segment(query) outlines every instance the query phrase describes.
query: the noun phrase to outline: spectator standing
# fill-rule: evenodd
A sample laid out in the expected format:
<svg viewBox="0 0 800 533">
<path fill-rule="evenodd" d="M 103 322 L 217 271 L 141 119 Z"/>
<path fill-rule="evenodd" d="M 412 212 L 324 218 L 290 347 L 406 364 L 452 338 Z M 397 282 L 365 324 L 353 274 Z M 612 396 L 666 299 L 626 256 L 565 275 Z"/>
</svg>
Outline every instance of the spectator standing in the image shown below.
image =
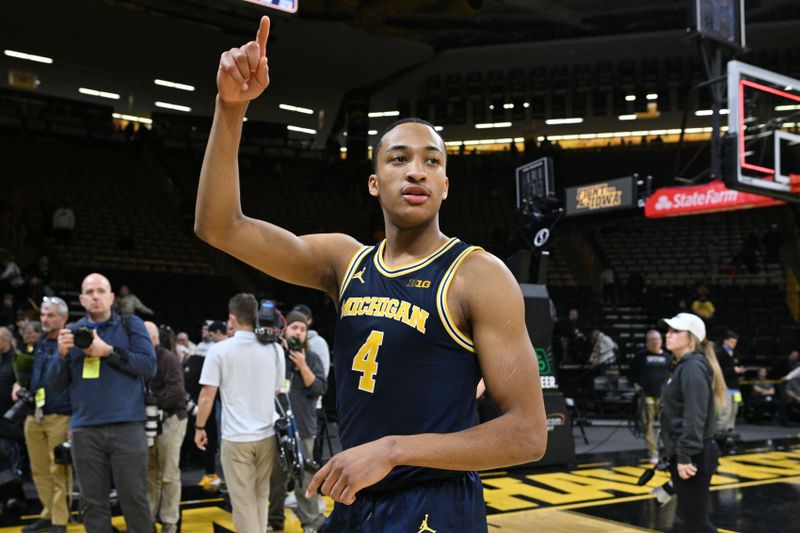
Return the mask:
<svg viewBox="0 0 800 533">
<path fill-rule="evenodd" d="M 725 334 L 716 355 L 723 374 L 727 389 L 725 402 L 720 408 L 717 421 L 717 432 L 730 432 L 734 430 L 738 411 L 738 407 L 742 400 L 739 382 L 741 376 L 747 370 L 740 363 L 738 355 L 735 351 L 738 341 L 738 336 L 735 332 L 728 330 Z"/>
<path fill-rule="evenodd" d="M 145 306 L 135 294 L 131 293 L 129 287 L 125 285 L 120 287 L 120 293 L 117 299 L 117 304 L 120 314 L 125 318 L 132 316 L 137 312 L 149 315 L 154 315 L 154 313 L 149 307 Z"/>
<path fill-rule="evenodd" d="M 654 430 L 654 422 L 660 416 L 661 406 L 661 391 L 669 373 L 671 360 L 671 354 L 663 349 L 661 333 L 656 330 L 649 330 L 646 335 L 646 349 L 636 354 L 629 370 L 631 382 L 638 386 L 644 399 L 643 420 L 645 428 L 644 432 L 648 455 L 651 464 L 657 463 L 659 458 L 657 441 Z"/>
<path fill-rule="evenodd" d="M 149 380 L 149 391 L 155 396 L 158 408 L 162 415 L 162 429 L 149 453 L 148 484 L 148 498 L 153 519 L 162 522 L 162 533 L 176 533 L 180 515 L 179 509 L 181 489 L 180 452 L 187 426 L 187 417 L 185 393 L 182 368 L 177 354 L 161 346 L 159 328 L 152 322 L 144 322 L 156 353 L 157 369 L 155 376 Z"/>
</svg>

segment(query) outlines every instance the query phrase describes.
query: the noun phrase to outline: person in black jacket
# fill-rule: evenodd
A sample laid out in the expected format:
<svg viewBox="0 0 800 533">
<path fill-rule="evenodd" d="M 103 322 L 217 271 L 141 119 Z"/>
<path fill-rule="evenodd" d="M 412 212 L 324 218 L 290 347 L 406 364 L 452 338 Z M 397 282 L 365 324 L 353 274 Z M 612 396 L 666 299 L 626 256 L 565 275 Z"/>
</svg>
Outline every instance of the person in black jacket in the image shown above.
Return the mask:
<svg viewBox="0 0 800 533">
<path fill-rule="evenodd" d="M 649 330 L 646 335 L 646 349 L 637 353 L 629 368 L 629 380 L 640 388 L 644 403 L 642 417 L 649 461 L 655 465 L 658 461 L 658 448 L 653 426 L 661 410 L 661 391 L 669 372 L 672 358 L 670 353 L 663 350 L 661 333 L 656 330 Z"/>
<path fill-rule="evenodd" d="M 156 437 L 154 446 L 150 447 L 148 470 L 148 498 L 153 519 L 162 522 L 162 533 L 176 533 L 180 514 L 179 508 L 181 493 L 180 451 L 187 427 L 186 393 L 183 378 L 183 370 L 177 354 L 170 350 L 171 346 L 162 346 L 161 337 L 169 341 L 171 332 L 157 327 L 154 323 L 149 321 L 145 323 L 157 356 L 157 373 L 148 382 L 148 387 L 155 397 L 159 411 L 163 413 L 161 433 Z"/>
<path fill-rule="evenodd" d="M 718 465 L 719 451 L 713 438 L 715 427 L 715 407 L 723 404 L 726 391 L 725 383 L 711 342 L 706 339 L 705 325 L 700 317 L 689 313 L 681 313 L 670 319 L 665 319 L 661 322 L 669 328 L 666 337 L 667 348 L 676 359 L 677 363 L 662 392 L 661 432 L 670 464 L 671 477 L 677 499 L 677 515 L 682 520 L 683 530 L 692 533 L 718 531 L 708 518 L 708 492 L 711 478 Z"/>
<path fill-rule="evenodd" d="M 745 367 L 741 365 L 735 349 L 738 342 L 738 335 L 734 332 L 729 330 L 725 332 L 720 347 L 715 351 L 725 381 L 727 390 L 725 398 L 725 404 L 721 407 L 717 419 L 717 432 L 722 433 L 734 431 L 739 405 L 742 401 L 739 382 L 740 376 L 746 372 Z"/>
</svg>

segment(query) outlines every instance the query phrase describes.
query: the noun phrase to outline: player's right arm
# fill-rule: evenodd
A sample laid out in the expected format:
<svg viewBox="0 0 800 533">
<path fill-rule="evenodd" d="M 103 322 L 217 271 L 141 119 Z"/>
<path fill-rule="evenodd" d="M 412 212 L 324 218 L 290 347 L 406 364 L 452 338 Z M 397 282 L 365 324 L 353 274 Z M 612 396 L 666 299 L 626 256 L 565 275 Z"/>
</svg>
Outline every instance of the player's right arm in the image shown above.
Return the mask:
<svg viewBox="0 0 800 533">
<path fill-rule="evenodd" d="M 199 238 L 273 277 L 289 283 L 320 289 L 337 298 L 339 281 L 343 278 L 347 264 L 360 245 L 354 238 L 340 234 L 328 234 L 297 236 L 279 226 L 245 216 L 241 208 L 237 155 L 241 137 L 243 121 L 249 102 L 259 96 L 269 85 L 269 77 L 266 46 L 270 25 L 269 17 L 262 17 L 256 40 L 225 52 L 221 55 L 217 79 L 218 92 L 213 122 L 201 171 L 196 208 L 195 232 Z"/>
</svg>

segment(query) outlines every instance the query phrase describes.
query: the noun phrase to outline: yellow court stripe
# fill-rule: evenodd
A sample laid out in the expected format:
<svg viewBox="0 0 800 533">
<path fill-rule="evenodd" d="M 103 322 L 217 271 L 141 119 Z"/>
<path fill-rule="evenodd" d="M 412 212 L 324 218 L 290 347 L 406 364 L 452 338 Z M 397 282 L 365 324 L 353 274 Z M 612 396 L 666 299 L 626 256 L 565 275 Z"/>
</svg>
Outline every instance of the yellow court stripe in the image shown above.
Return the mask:
<svg viewBox="0 0 800 533">
<path fill-rule="evenodd" d="M 717 528 L 717 531 L 721 533 L 739 533 L 734 531 L 721 528 Z"/>
<path fill-rule="evenodd" d="M 393 268 L 389 268 L 383 261 L 383 255 L 386 243 L 385 239 L 381 242 L 373 260 L 376 267 L 380 273 L 390 278 L 405 275 L 416 271 L 430 264 L 460 241 L 454 237 L 443 244 L 436 250 L 427 256 L 411 264 Z"/>
<path fill-rule="evenodd" d="M 617 498 L 611 497 L 603 499 L 570 504 L 546 506 L 492 514 L 488 516 L 491 517 L 505 516 L 556 509 L 564 510 L 598 506 L 614 505 L 614 504 L 638 501 L 655 498 L 650 494 Z M 710 488 L 711 491 L 715 491 L 738 488 L 743 488 L 768 484 L 789 482 L 792 483 L 800 482 L 800 476 L 793 477 L 773 478 L 766 480 L 762 480 L 747 482 L 742 482 L 715 486 Z"/>
</svg>

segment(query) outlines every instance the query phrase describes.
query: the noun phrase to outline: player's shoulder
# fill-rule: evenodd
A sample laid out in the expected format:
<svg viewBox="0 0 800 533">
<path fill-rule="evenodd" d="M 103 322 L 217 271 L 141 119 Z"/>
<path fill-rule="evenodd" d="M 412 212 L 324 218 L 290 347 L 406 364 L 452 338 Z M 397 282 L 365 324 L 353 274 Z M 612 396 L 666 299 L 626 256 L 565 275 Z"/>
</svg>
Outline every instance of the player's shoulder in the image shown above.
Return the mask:
<svg viewBox="0 0 800 533">
<path fill-rule="evenodd" d="M 474 247 L 472 251 L 465 257 L 456 274 L 456 278 L 469 281 L 481 281 L 482 284 L 487 284 L 491 285 L 496 284 L 500 285 L 512 282 L 516 283 L 510 271 L 504 263 L 496 256 L 478 247 Z"/>
</svg>

